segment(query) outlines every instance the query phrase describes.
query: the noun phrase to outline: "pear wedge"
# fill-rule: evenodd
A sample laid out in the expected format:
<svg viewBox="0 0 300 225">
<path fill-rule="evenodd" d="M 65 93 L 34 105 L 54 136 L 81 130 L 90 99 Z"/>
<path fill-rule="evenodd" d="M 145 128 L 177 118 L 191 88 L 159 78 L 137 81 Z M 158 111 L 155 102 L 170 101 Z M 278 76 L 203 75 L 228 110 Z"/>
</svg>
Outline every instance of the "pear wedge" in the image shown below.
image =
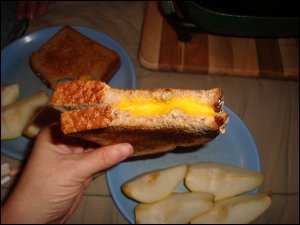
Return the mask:
<svg viewBox="0 0 300 225">
<path fill-rule="evenodd" d="M 243 224 L 250 223 L 267 210 L 270 206 L 272 201 L 270 196 L 264 192 L 260 194 L 239 196 L 225 199 L 216 203 L 213 208 L 204 214 L 200 215 L 201 216 L 196 217 L 189 222 L 192 224 Z"/>
<path fill-rule="evenodd" d="M 139 202 L 148 203 L 156 202 L 165 198 L 172 193 L 175 188 L 185 176 L 187 171 L 187 165 L 178 165 L 170 168 L 158 170 L 141 175 L 129 181 L 122 185 L 122 191 L 129 197 Z"/>
<path fill-rule="evenodd" d="M 8 105 L 16 101 L 19 96 L 20 92 L 20 88 L 18 83 L 14 83 L 14 84 L 5 85 L 1 86 L 1 107 Z"/>
<path fill-rule="evenodd" d="M 48 105 L 42 107 L 32 118 L 26 126 L 23 132 L 24 135 L 29 138 L 35 138 L 36 136 L 39 132 L 42 127 L 50 124 L 54 122 L 59 122 L 60 116 L 60 112 L 56 110 Z"/>
<path fill-rule="evenodd" d="M 173 193 L 166 198 L 158 202 L 150 204 L 146 204 L 142 203 L 138 204 L 135 208 L 135 218 L 137 224 L 159 224 L 163 223 L 168 224 L 186 224 L 193 218 L 210 210 L 213 206 L 213 195 L 206 193 L 199 193 L 185 192 L 183 193 Z"/>
<path fill-rule="evenodd" d="M 23 99 L 1 108 L 1 140 L 11 139 L 16 138 L 21 135 L 23 130 L 28 122 L 39 109 L 46 104 L 49 99 L 47 93 L 43 91 L 40 91 L 32 95 Z"/>
<path fill-rule="evenodd" d="M 202 162 L 189 165 L 187 174 L 185 178 L 185 184 L 187 188 L 191 191 L 196 192 L 206 192 L 211 193 L 215 195 L 215 201 L 217 201 L 240 194 L 254 189 L 262 184 L 264 179 L 263 175 L 255 171 L 250 170 L 233 166 L 228 164 L 211 162 Z"/>
</svg>

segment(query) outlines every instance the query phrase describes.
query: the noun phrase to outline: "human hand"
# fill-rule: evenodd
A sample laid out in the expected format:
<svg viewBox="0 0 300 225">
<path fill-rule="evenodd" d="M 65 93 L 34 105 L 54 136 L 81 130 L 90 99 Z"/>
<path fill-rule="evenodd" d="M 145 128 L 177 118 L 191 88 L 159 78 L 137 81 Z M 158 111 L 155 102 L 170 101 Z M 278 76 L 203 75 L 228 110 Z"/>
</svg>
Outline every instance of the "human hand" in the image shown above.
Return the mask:
<svg viewBox="0 0 300 225">
<path fill-rule="evenodd" d="M 49 2 L 47 1 L 18 1 L 17 3 L 16 14 L 16 18 L 19 20 L 21 20 L 25 18 L 31 20 L 43 15 L 47 11 L 49 4 Z"/>
<path fill-rule="evenodd" d="M 127 158 L 133 151 L 131 145 L 127 144 L 121 144 L 102 147 L 84 152 L 84 149 L 77 140 L 63 135 L 58 125 L 52 125 L 42 129 L 37 138 L 29 159 L 17 185 L 7 200 L 1 208 L 1 223 L 64 223 L 72 215 L 79 204 L 84 191 L 90 184 L 95 174 Z"/>
</svg>

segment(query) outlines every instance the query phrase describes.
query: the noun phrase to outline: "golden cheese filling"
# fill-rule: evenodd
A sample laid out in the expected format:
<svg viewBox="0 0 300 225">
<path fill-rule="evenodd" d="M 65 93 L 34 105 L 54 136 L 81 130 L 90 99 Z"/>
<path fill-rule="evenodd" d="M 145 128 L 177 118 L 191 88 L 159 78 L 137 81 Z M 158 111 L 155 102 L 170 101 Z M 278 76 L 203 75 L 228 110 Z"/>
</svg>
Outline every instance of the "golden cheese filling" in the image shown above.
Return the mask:
<svg viewBox="0 0 300 225">
<path fill-rule="evenodd" d="M 135 97 L 137 98 L 121 99 L 116 105 L 120 111 L 124 111 L 129 113 L 134 116 L 150 116 L 163 115 L 168 113 L 174 109 L 180 110 L 187 114 L 195 116 L 203 115 L 204 116 L 213 116 L 215 113 L 214 109 L 210 105 L 206 103 L 199 102 L 196 98 L 190 97 L 186 97 L 180 98 L 174 97 L 168 100 L 147 98 L 143 97 Z"/>
</svg>

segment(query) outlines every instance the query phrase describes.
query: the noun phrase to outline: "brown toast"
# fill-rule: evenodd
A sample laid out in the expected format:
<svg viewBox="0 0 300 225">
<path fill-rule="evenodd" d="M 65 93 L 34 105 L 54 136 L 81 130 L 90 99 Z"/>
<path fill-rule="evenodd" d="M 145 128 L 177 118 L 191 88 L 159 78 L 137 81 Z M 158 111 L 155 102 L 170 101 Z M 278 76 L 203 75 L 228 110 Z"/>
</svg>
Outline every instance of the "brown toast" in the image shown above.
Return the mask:
<svg viewBox="0 0 300 225">
<path fill-rule="evenodd" d="M 58 83 L 51 98 L 51 106 L 62 112 L 60 121 L 63 133 L 70 135 L 102 145 L 106 145 L 127 142 L 133 145 L 134 149 L 134 156 L 160 153 L 172 150 L 178 146 L 191 146 L 203 144 L 213 140 L 221 133 L 225 133 L 225 126 L 228 121 L 228 115 L 222 108 L 224 103 L 222 89 L 216 88 L 209 90 L 165 89 L 140 89 L 132 90 L 111 88 L 103 82 L 95 81 L 72 81 L 74 82 Z M 194 108 L 189 112 L 183 107 L 181 108 L 180 104 L 185 105 L 185 101 L 190 101 L 193 106 L 195 100 L 209 109 L 209 113 L 194 114 Z M 137 100 L 137 104 L 136 108 L 142 108 L 138 113 L 130 108 Z M 125 107 L 121 105 L 125 101 Z M 173 103 L 174 107 L 169 108 Z M 149 105 L 150 110 L 146 111 Z"/>
<path fill-rule="evenodd" d="M 118 54 L 114 51 L 106 47 L 84 35 L 69 26 L 65 26 L 35 52 L 30 56 L 30 64 L 34 72 L 49 86 L 53 88 L 58 81 L 65 80 L 74 80 L 87 79 L 99 80 L 108 83 L 114 75 L 120 66 L 120 59 Z"/>
</svg>

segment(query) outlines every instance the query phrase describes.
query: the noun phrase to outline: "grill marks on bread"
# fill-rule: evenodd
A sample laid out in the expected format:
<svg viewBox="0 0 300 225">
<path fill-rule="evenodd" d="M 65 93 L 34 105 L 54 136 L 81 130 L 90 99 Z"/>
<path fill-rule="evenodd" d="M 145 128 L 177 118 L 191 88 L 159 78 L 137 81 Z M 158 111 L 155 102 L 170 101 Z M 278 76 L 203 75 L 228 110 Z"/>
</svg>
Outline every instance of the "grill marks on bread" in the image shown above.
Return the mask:
<svg viewBox="0 0 300 225">
<path fill-rule="evenodd" d="M 98 107 L 91 108 L 87 108 L 79 110 L 75 110 L 63 112 L 61 115 L 61 125 L 62 131 L 66 134 L 71 133 L 75 133 L 81 131 L 87 130 L 91 130 L 108 127 L 111 123 L 112 119 L 113 120 L 111 112 L 111 107 L 107 106 L 103 106 L 105 107 L 97 108 Z"/>
<path fill-rule="evenodd" d="M 71 108 L 77 109 L 96 104 L 103 102 L 106 92 L 109 87 L 105 83 L 97 81 L 78 81 L 76 82 L 58 83 L 55 88 L 55 91 L 52 96 L 51 101 L 53 105 L 60 108 L 64 111 L 68 109 L 73 109 Z"/>
</svg>

